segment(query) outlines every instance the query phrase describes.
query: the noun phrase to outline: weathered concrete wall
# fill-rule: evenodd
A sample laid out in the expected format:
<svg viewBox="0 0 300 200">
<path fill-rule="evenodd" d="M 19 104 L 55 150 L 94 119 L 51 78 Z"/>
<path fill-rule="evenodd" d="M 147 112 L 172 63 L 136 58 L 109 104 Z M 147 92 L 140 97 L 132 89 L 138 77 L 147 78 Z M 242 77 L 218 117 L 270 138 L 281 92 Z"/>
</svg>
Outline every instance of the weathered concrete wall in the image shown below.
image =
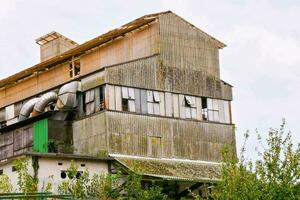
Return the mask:
<svg viewBox="0 0 300 200">
<path fill-rule="evenodd" d="M 70 166 L 71 160 L 73 160 L 75 164 L 78 168 L 78 171 L 82 172 L 88 169 L 91 178 L 95 173 L 100 174 L 104 174 L 108 173 L 108 162 L 105 161 L 81 159 L 63 158 L 51 158 L 43 157 L 38 159 L 38 165 L 39 167 L 37 173 L 37 177 L 39 181 L 37 186 L 40 192 L 47 182 L 51 182 L 53 187 L 53 192 L 56 193 L 58 192 L 58 185 L 63 181 L 68 179 L 67 176 L 64 180 L 61 176 L 61 171 L 66 171 Z M 3 170 L 3 174 L 9 176 L 11 182 L 14 188 L 18 191 L 19 188 L 17 184 L 17 172 L 12 170 L 13 165 L 12 163 L 13 159 L 5 163 L 0 163 L 0 170 Z M 28 169 L 30 174 L 33 175 L 32 158 L 31 156 L 27 156 L 28 160 Z M 53 175 L 52 179 L 48 178 Z"/>
</svg>

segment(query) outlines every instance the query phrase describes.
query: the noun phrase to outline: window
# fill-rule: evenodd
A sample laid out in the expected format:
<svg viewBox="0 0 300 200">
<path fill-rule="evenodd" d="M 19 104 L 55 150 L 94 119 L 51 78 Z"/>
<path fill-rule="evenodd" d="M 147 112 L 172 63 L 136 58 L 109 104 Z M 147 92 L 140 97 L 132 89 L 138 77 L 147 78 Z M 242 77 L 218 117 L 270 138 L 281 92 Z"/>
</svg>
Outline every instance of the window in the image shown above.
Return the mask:
<svg viewBox="0 0 300 200">
<path fill-rule="evenodd" d="M 184 96 L 185 113 L 185 117 L 191 119 L 196 119 L 197 115 L 196 112 L 197 114 L 196 107 L 196 101 L 195 103 L 196 98 L 192 96 Z"/>
<path fill-rule="evenodd" d="M 150 114 L 154 114 L 159 115 L 160 113 L 160 96 L 159 92 L 155 91 L 147 91 L 147 97 L 148 113 Z"/>
<path fill-rule="evenodd" d="M 89 115 L 95 112 L 95 90 L 93 89 L 91 90 L 86 91 L 84 97 L 85 95 L 84 101 L 85 105 L 85 109 L 86 115 Z"/>
<path fill-rule="evenodd" d="M 208 120 L 208 114 L 207 103 L 207 99 L 208 98 L 205 97 L 201 98 L 202 106 L 202 119 L 204 120 Z"/>
<path fill-rule="evenodd" d="M 69 72 L 70 78 L 74 78 L 80 75 L 80 61 L 79 59 L 73 60 L 73 58 L 69 65 Z"/>
<path fill-rule="evenodd" d="M 122 111 L 126 111 L 135 112 L 135 99 L 134 90 L 133 88 L 123 87 L 122 88 Z"/>
<path fill-rule="evenodd" d="M 221 101 L 217 99 L 213 99 L 204 97 L 202 99 L 202 114 L 203 120 L 214 121 L 219 122 L 220 120 L 219 105 L 219 101 Z"/>
<path fill-rule="evenodd" d="M 100 88 L 100 111 L 105 109 L 105 86 L 100 86 L 99 90 Z"/>
</svg>

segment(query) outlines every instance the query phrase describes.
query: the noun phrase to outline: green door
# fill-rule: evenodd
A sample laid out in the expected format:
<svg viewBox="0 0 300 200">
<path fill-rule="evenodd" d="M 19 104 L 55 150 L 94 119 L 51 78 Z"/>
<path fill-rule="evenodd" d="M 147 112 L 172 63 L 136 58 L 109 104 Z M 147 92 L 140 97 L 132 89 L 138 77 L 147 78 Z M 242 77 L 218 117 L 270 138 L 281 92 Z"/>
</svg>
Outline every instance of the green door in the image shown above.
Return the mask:
<svg viewBox="0 0 300 200">
<path fill-rule="evenodd" d="M 43 153 L 48 152 L 48 119 L 44 119 L 33 123 L 33 147 L 34 151 L 38 152 L 42 152 Z"/>
</svg>

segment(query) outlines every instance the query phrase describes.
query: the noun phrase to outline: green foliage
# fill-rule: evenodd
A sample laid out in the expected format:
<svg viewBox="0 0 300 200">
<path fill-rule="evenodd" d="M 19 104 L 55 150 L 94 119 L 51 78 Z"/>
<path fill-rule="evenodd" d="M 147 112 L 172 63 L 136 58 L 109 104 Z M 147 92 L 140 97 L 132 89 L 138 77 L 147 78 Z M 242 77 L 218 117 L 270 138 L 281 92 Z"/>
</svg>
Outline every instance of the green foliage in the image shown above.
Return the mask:
<svg viewBox="0 0 300 200">
<path fill-rule="evenodd" d="M 77 199 L 89 199 L 93 198 L 107 200 L 117 199 L 132 200 L 136 199 L 153 200 L 164 200 L 168 197 L 162 193 L 162 189 L 157 186 L 151 186 L 146 189 L 142 187 L 142 177 L 134 172 L 130 172 L 127 177 L 122 176 L 120 172 L 116 174 L 94 174 L 92 178 L 89 178 L 89 172 L 87 171 L 83 172 L 81 175 L 76 177 L 76 173 L 78 176 L 78 168 L 72 160 L 70 167 L 67 172 L 69 179 L 61 183 L 58 188 L 60 194 L 69 194 L 73 195 Z"/>
<path fill-rule="evenodd" d="M 38 179 L 29 173 L 28 168 L 28 159 L 24 158 L 22 158 L 14 161 L 13 164 L 16 169 L 18 176 L 18 181 L 17 183 L 21 192 L 26 193 L 30 193 L 37 192 Z"/>
<path fill-rule="evenodd" d="M 225 149 L 223 154 L 224 160 L 222 167 L 222 174 L 221 181 L 219 182 L 212 195 L 213 199 L 280 199 L 300 199 L 300 188 L 299 184 L 300 180 L 300 145 L 293 147 L 291 135 L 290 133 L 285 131 L 285 122 L 283 119 L 283 122 L 279 129 L 270 129 L 267 140 L 267 147 L 264 147 L 260 136 L 258 133 L 258 140 L 262 147 L 264 152 L 259 152 L 259 159 L 254 163 L 251 161 L 246 161 L 244 157 L 245 145 L 249 135 L 247 132 L 245 135 L 245 141 L 242 150 L 240 160 L 234 159 L 232 153 L 226 149 Z"/>
<path fill-rule="evenodd" d="M 8 193 L 12 192 L 12 188 L 13 188 L 9 178 L 7 175 L 2 174 L 1 176 L 0 174 L 0 194 L 3 193 Z"/>
</svg>

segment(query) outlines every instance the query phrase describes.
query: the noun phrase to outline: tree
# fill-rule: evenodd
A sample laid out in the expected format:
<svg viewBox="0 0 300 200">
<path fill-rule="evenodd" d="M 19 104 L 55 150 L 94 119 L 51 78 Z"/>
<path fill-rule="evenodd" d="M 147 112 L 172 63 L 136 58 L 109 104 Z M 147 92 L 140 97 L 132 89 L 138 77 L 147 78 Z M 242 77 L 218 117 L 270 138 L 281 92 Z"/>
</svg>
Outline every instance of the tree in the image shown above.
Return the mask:
<svg viewBox="0 0 300 200">
<path fill-rule="evenodd" d="M 241 153 L 240 159 L 232 159 L 233 156 L 231 152 L 226 148 L 223 153 L 222 175 L 221 180 L 217 185 L 211 196 L 216 199 L 287 199 L 300 199 L 300 143 L 294 148 L 292 141 L 291 133 L 285 131 L 285 121 L 284 119 L 279 129 L 270 129 L 268 134 L 267 143 L 267 147 L 263 146 L 262 139 L 258 133 L 258 141 L 261 145 L 263 149 L 263 152 L 259 152 L 259 158 L 256 162 L 248 161 L 244 158 L 245 147 L 249 134 L 245 133 L 245 141 Z"/>
<path fill-rule="evenodd" d="M 7 175 L 2 174 L 1 176 L 0 174 L 0 194 L 3 193 L 8 193 L 12 192 L 12 188 L 13 188 L 9 178 Z"/>
<path fill-rule="evenodd" d="M 144 199 L 145 200 L 166 200 L 168 196 L 162 193 L 162 188 L 158 187 L 153 184 L 147 188 L 142 187 L 142 176 L 135 172 L 130 172 L 125 177 L 120 171 L 116 174 L 94 174 L 91 179 L 88 171 L 84 171 L 82 174 L 78 175 L 78 168 L 74 162 L 72 161 L 70 166 L 67 171 L 67 174 L 69 178 L 68 180 L 61 182 L 58 188 L 60 194 L 69 194 L 73 195 L 75 199 L 94 199 L 111 200 L 115 199 L 132 200 Z"/>
</svg>

